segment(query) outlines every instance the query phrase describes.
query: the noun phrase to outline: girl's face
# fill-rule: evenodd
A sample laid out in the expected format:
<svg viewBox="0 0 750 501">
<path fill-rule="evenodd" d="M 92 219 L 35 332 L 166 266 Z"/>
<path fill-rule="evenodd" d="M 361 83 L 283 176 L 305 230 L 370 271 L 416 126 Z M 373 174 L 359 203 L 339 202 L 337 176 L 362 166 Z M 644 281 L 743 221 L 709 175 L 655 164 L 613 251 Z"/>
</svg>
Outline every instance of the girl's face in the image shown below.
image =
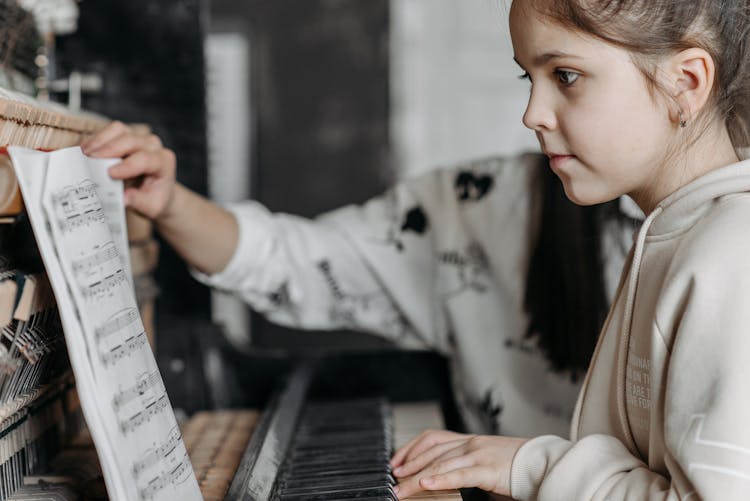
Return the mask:
<svg viewBox="0 0 750 501">
<path fill-rule="evenodd" d="M 637 200 L 648 196 L 664 173 L 664 160 L 676 130 L 668 109 L 649 89 L 645 77 L 633 63 L 627 52 L 588 35 L 568 30 L 543 17 L 524 0 L 514 0 L 511 7 L 510 26 L 515 58 L 531 82 L 530 98 L 523 119 L 524 125 L 535 131 L 543 152 L 550 158 L 550 166 L 563 182 L 566 195 L 575 203 L 586 205 L 609 201 L 623 194 L 629 194 Z"/>
</svg>

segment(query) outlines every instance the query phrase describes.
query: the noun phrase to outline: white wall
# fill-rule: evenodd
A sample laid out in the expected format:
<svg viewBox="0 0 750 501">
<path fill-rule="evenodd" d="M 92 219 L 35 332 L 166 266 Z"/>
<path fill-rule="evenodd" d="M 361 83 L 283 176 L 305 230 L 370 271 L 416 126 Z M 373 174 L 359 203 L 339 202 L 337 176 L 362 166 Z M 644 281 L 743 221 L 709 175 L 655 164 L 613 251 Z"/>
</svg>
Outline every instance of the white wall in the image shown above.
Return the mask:
<svg viewBox="0 0 750 501">
<path fill-rule="evenodd" d="M 245 35 L 237 32 L 213 32 L 207 34 L 205 41 L 207 123 L 208 143 L 208 189 L 211 199 L 223 204 L 240 201 L 250 197 L 250 174 L 252 169 L 249 140 L 252 124 L 249 113 L 254 103 L 250 102 L 250 76 L 249 57 L 250 45 Z M 212 289 L 211 296 L 213 321 L 222 326 L 227 337 L 237 348 L 247 349 L 250 342 L 250 313 L 244 302 L 227 293 Z M 207 378 L 216 373 L 208 369 Z"/>
<path fill-rule="evenodd" d="M 507 24 L 509 0 L 391 0 L 391 84 L 392 106 L 391 128 L 397 172 L 401 177 L 414 175 L 434 167 L 491 154 L 505 154 L 538 148 L 533 134 L 522 126 L 521 119 L 528 95 L 528 82 L 517 79 L 521 71 L 514 61 Z"/>
</svg>

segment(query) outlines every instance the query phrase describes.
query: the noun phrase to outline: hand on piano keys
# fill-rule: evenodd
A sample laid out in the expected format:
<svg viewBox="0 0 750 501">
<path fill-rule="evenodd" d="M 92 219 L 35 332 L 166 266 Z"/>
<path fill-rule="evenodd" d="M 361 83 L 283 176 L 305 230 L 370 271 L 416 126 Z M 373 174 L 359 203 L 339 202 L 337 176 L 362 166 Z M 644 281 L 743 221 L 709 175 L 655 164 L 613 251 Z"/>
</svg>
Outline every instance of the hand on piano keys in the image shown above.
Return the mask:
<svg viewBox="0 0 750 501">
<path fill-rule="evenodd" d="M 526 440 L 513 437 L 469 435 L 442 430 L 441 422 L 434 426 L 429 426 L 427 420 L 415 418 L 412 433 L 396 434 L 395 439 L 397 450 L 391 462 L 393 472 L 399 483 L 395 489 L 400 499 L 461 499 L 454 497 L 442 497 L 443 493 L 454 492 L 459 488 L 477 487 L 490 493 L 506 496 L 510 494 L 510 468 L 514 455 Z M 398 422 L 398 413 L 402 411 L 398 406 L 394 406 L 394 421 Z M 426 427 L 434 429 L 417 434 Z M 418 435 L 407 442 L 404 438 Z"/>
<path fill-rule="evenodd" d="M 407 453 L 411 450 L 411 446 L 430 430 L 442 433 L 446 437 L 462 437 L 466 435 L 444 430 L 444 425 L 439 406 L 434 402 L 427 402 L 423 403 L 411 403 L 393 404 L 394 441 L 394 447 L 397 451 L 391 460 L 390 465 L 394 469 L 401 465 Z M 431 501 L 461 501 L 461 495 L 456 489 L 439 491 L 419 492 L 408 499 L 427 499 Z"/>
</svg>

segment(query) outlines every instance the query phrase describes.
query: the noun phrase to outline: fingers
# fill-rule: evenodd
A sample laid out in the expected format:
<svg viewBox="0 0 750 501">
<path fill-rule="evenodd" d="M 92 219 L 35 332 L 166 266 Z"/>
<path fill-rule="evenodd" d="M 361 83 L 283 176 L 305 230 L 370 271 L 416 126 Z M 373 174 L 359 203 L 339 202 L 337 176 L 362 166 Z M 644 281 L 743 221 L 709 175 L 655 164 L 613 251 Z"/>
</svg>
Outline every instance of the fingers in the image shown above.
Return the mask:
<svg viewBox="0 0 750 501">
<path fill-rule="evenodd" d="M 454 489 L 464 487 L 478 487 L 486 491 L 508 496 L 510 489 L 510 469 L 513 457 L 526 440 L 512 437 L 490 436 L 469 436 L 463 435 L 461 439 L 436 445 L 420 454 L 410 457 L 419 444 L 414 444 L 402 467 L 393 471 L 400 480 L 397 492 L 400 499 L 408 497 L 421 490 L 433 490 Z"/>
<path fill-rule="evenodd" d="M 412 448 L 421 440 L 422 440 L 427 432 L 423 432 L 423 433 L 413 438 L 398 450 L 396 452 L 393 456 L 390 462 L 391 467 L 395 468 L 401 465 L 404 461 L 407 455 Z"/>
<path fill-rule="evenodd" d="M 176 167 L 174 153 L 166 149 L 155 151 L 140 151 L 131 155 L 121 162 L 110 168 L 108 172 L 112 178 L 125 180 L 126 189 L 124 194 L 126 206 L 151 219 L 158 218 L 167 212 L 174 194 Z"/>
<path fill-rule="evenodd" d="M 422 477 L 419 482 L 419 489 L 428 491 L 445 490 L 456 490 L 460 488 L 467 488 L 476 487 L 485 491 L 491 491 L 496 473 L 492 468 L 485 466 L 470 466 L 428 476 Z M 397 493 L 400 499 L 413 495 L 415 491 L 409 494 L 403 493 L 400 489 Z"/>
<path fill-rule="evenodd" d="M 171 150 L 163 149 L 155 151 L 139 151 L 129 156 L 119 163 L 109 168 L 108 172 L 113 179 L 130 179 L 144 175 L 156 175 L 156 177 L 174 177 L 176 166 L 174 154 Z"/>
<path fill-rule="evenodd" d="M 477 487 L 490 492 L 495 484 L 496 470 L 488 466 L 475 464 L 470 456 L 461 456 L 447 461 L 438 463 L 418 474 L 400 482 L 394 489 L 400 499 L 405 499 L 421 491 L 452 490 L 463 488 Z"/>
<path fill-rule="evenodd" d="M 495 483 L 495 478 L 497 473 L 493 468 L 486 466 L 469 466 L 471 467 L 460 468 L 445 472 L 436 474 L 422 479 L 421 486 L 427 490 L 441 490 L 476 487 L 486 491 L 491 491 Z"/>
<path fill-rule="evenodd" d="M 119 121 L 114 121 L 92 136 L 82 141 L 80 145 L 84 152 L 89 153 L 96 150 L 116 137 L 121 135 L 129 131 L 129 128 L 123 123 Z"/>
<path fill-rule="evenodd" d="M 442 430 L 428 430 L 414 438 L 396 452 L 390 462 L 392 468 L 397 468 L 410 458 L 415 456 L 432 447 L 443 442 L 456 440 L 462 437 L 468 438 L 468 435 Z"/>
<path fill-rule="evenodd" d="M 123 157 L 136 151 L 143 150 L 155 151 L 162 147 L 162 143 L 158 136 L 153 134 L 140 132 L 136 129 L 131 128 L 119 121 L 116 121 L 111 123 L 94 135 L 81 142 L 80 147 L 86 155 L 100 157 Z"/>
<path fill-rule="evenodd" d="M 395 469 L 392 473 L 397 477 L 406 477 L 414 474 L 418 472 L 434 461 L 439 458 L 445 458 L 461 454 L 464 449 L 465 439 L 461 439 L 435 445 L 419 454 L 409 455 L 403 465 Z"/>
</svg>

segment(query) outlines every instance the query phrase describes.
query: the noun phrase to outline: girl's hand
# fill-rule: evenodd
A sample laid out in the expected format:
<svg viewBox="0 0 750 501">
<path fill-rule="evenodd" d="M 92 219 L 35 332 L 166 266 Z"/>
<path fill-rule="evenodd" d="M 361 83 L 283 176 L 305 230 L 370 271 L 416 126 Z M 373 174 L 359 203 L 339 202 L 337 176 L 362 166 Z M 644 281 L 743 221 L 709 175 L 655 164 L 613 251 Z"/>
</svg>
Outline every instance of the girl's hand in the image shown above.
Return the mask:
<svg viewBox="0 0 750 501">
<path fill-rule="evenodd" d="M 80 143 L 84 154 L 94 157 L 123 158 L 123 161 L 111 167 L 108 172 L 112 178 L 125 180 L 125 205 L 150 219 L 158 219 L 166 216 L 170 211 L 174 195 L 176 168 L 176 161 L 174 153 L 163 146 L 161 140 L 154 134 L 137 132 L 121 122 L 114 121 L 96 134 Z"/>
<path fill-rule="evenodd" d="M 470 435 L 444 430 L 427 430 L 411 440 L 397 451 L 391 459 L 390 464 L 397 476 L 401 475 L 404 470 L 401 469 L 404 464 L 410 461 L 427 450 L 433 447 L 444 443 L 472 437 L 474 435 Z"/>
<path fill-rule="evenodd" d="M 510 473 L 512 461 L 517 451 L 526 440 L 512 437 L 463 435 L 442 431 L 431 431 L 423 434 L 400 450 L 397 455 L 409 446 L 410 451 L 402 455 L 406 458 L 401 465 L 394 470 L 394 475 L 400 480 L 396 489 L 399 499 L 404 499 L 420 491 L 440 490 L 476 487 L 488 492 L 505 496 L 510 495 Z"/>
</svg>

